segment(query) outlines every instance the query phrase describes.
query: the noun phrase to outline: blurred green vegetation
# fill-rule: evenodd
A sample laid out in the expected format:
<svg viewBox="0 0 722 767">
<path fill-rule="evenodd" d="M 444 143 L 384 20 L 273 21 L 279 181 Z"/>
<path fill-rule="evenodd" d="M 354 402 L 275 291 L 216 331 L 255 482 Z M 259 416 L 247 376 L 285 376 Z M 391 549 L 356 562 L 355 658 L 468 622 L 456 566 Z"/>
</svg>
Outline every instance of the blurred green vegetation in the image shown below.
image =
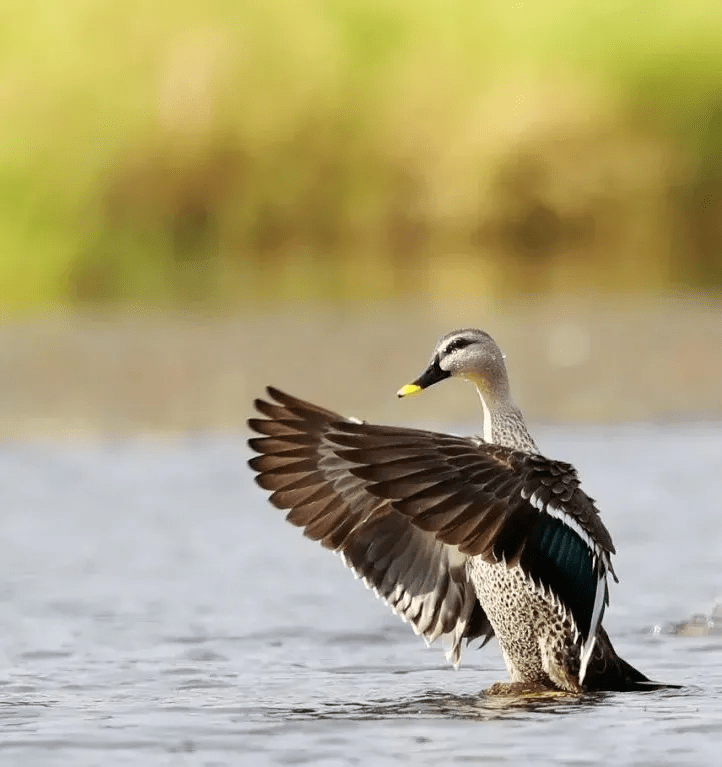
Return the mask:
<svg viewBox="0 0 722 767">
<path fill-rule="evenodd" d="M 6 312 L 79 304 L 235 307 L 260 298 L 373 298 L 406 295 L 490 297 L 525 291 L 716 289 L 722 284 L 722 9 L 720 0 L 614 0 L 601 4 L 567 0 L 234 0 L 138 2 L 3 0 L 0 17 L 0 304 Z"/>
</svg>

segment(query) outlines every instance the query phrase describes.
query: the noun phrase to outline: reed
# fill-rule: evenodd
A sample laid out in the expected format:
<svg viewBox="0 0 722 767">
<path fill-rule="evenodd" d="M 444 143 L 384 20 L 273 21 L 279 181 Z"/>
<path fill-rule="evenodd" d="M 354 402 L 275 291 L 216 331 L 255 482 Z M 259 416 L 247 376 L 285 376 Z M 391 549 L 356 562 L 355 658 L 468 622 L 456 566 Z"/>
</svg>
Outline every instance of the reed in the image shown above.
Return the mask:
<svg viewBox="0 0 722 767">
<path fill-rule="evenodd" d="M 405 295 L 494 297 L 527 293 L 666 289 L 670 286 L 716 287 L 722 279 L 722 142 L 719 73 L 722 68 L 722 6 L 715 0 L 657 3 L 477 0 L 262 0 L 156 3 L 73 0 L 58 5 L 5 0 L 1 14 L 0 125 L 0 303 L 7 312 L 87 303 L 234 308 L 261 298 L 359 299 Z"/>
</svg>

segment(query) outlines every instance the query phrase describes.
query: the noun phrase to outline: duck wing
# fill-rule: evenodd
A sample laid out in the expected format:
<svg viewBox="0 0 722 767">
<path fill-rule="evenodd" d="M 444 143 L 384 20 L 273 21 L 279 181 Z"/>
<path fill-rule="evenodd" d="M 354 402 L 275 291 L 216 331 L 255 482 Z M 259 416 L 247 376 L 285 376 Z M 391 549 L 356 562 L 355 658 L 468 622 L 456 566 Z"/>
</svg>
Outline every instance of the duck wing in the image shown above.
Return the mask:
<svg viewBox="0 0 722 767">
<path fill-rule="evenodd" d="M 250 461 L 259 485 L 272 492 L 270 499 L 275 506 L 291 510 L 286 519 L 304 528 L 305 534 L 342 554 L 350 566 L 429 642 L 441 633 L 451 635 L 454 662 L 458 661 L 461 638 L 490 637 L 493 631 L 466 578 L 465 557 L 479 556 L 488 562 L 520 567 L 533 584 L 557 604 L 561 613 L 570 614 L 582 639 L 582 678 L 608 598 L 607 576 L 611 571 L 612 540 L 592 500 L 580 488 L 576 471 L 568 464 L 479 440 L 422 430 L 374 425 L 343 417 L 269 387 L 268 393 L 276 403 L 256 400 L 256 408 L 268 418 L 248 421 L 252 429 L 267 436 L 250 440 L 251 448 L 262 454 Z"/>
<path fill-rule="evenodd" d="M 289 510 L 286 520 L 303 529 L 305 535 L 340 554 L 347 565 L 429 644 L 440 637 L 448 649 L 448 658 L 457 666 L 460 660 L 462 641 L 483 637 L 485 644 L 494 634 L 466 573 L 466 558 L 456 546 L 445 543 L 432 531 L 425 530 L 410 516 L 397 511 L 390 500 L 370 491 L 368 481 L 354 473 L 360 464 L 342 457 L 333 436 L 344 433 L 342 426 L 356 422 L 269 388 L 268 393 L 276 402 L 257 400 L 254 406 L 266 418 L 249 420 L 249 427 L 263 436 L 249 439 L 250 448 L 260 454 L 248 461 L 259 485 L 271 492 L 270 501 L 279 508 Z"/>
</svg>

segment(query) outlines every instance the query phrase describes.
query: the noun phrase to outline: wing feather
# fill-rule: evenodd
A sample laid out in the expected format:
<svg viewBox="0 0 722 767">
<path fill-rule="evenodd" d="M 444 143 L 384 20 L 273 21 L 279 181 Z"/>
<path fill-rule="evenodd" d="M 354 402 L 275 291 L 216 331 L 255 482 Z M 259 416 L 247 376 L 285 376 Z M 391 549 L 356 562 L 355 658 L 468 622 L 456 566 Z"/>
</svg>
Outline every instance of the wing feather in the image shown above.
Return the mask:
<svg viewBox="0 0 722 767">
<path fill-rule="evenodd" d="M 493 632 L 466 578 L 464 558 L 479 555 L 489 562 L 505 562 L 508 567 L 519 565 L 531 580 L 555 595 L 564 609 L 569 610 L 585 641 L 588 655 L 606 603 L 606 574 L 611 571 L 612 540 L 592 500 L 579 487 L 578 476 L 570 465 L 475 439 L 354 421 L 271 388 L 267 391 L 276 403 L 256 400 L 256 408 L 270 420 L 250 419 L 249 426 L 263 436 L 250 440 L 251 447 L 261 455 L 250 460 L 260 485 L 271 492 L 271 502 L 290 511 L 288 520 L 304 528 L 305 533 L 342 554 L 348 564 L 429 642 L 441 634 L 450 638 L 452 657 L 458 662 L 461 639 L 471 638 L 473 622 L 480 628 L 476 636 L 490 636 Z M 599 605 L 602 586 L 605 600 Z"/>
<path fill-rule="evenodd" d="M 302 402 L 270 388 L 269 393 L 280 405 L 257 400 L 257 410 L 272 420 L 250 419 L 249 426 L 263 436 L 250 439 L 249 446 L 259 454 L 248 461 L 259 485 L 271 493 L 270 500 L 275 506 L 288 510 L 287 521 L 304 529 L 304 534 L 340 554 L 347 565 L 399 615 L 430 643 L 441 637 L 449 649 L 448 655 L 455 665 L 459 663 L 463 641 L 481 637 L 488 641 L 493 635 L 493 630 L 477 599 L 466 573 L 465 558 L 455 549 L 415 524 L 413 520 L 393 509 L 389 501 L 369 492 L 367 481 L 351 472 L 359 463 L 348 459 L 340 425 L 351 423 L 336 414 Z M 403 434 L 398 445 L 387 451 L 376 448 L 368 450 L 367 461 L 378 461 L 388 480 L 407 480 L 415 476 L 414 488 L 422 482 L 428 458 L 413 449 L 413 445 Z"/>
</svg>

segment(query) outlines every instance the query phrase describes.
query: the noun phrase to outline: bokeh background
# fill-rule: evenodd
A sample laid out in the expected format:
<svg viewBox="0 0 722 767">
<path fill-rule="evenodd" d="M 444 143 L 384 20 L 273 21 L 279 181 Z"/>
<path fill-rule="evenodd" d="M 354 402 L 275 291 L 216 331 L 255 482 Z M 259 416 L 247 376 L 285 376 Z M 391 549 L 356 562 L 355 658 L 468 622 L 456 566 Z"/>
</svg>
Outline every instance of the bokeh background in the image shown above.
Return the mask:
<svg viewBox="0 0 722 767">
<path fill-rule="evenodd" d="M 722 6 L 718 0 L 613 0 L 600 4 L 569 0 L 216 0 L 200 3 L 4 0 L 0 9 L 0 349 L 0 429 L 9 434 L 84 436 L 101 433 L 239 429 L 263 383 L 272 383 L 347 412 L 398 421 L 468 419 L 471 398 L 441 390 L 423 405 L 396 404 L 392 393 L 423 366 L 438 335 L 458 325 L 489 329 L 507 353 L 517 400 L 531 419 L 608 421 L 706 417 L 722 414 L 722 312 Z"/>
</svg>

